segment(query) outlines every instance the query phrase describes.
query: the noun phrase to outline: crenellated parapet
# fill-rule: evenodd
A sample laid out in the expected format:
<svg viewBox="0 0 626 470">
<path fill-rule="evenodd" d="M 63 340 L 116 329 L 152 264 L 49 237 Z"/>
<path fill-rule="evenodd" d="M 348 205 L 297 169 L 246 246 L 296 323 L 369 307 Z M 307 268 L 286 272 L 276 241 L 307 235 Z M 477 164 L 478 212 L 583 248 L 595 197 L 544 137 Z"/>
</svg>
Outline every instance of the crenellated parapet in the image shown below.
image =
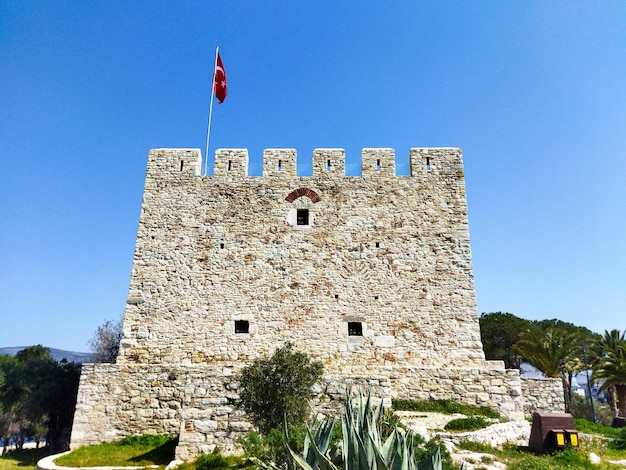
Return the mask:
<svg viewBox="0 0 626 470">
<path fill-rule="evenodd" d="M 463 166 L 461 149 L 456 148 L 411 148 L 409 154 L 410 176 L 426 177 L 447 174 L 462 176 Z M 202 172 L 202 157 L 199 149 L 156 149 L 151 151 L 147 172 L 162 176 L 166 172 L 200 176 Z M 297 163 L 298 155 L 296 149 L 276 148 L 263 150 L 262 176 L 274 179 L 287 179 L 297 177 Z M 215 151 L 212 177 L 223 178 L 244 178 L 249 176 L 249 154 L 247 149 L 229 149 L 223 148 Z M 390 148 L 363 148 L 361 154 L 361 174 L 363 178 L 380 177 L 396 177 L 396 152 Z M 346 176 L 346 154 L 344 149 L 336 148 L 322 148 L 313 150 L 312 159 L 312 176 L 341 177 Z"/>
</svg>

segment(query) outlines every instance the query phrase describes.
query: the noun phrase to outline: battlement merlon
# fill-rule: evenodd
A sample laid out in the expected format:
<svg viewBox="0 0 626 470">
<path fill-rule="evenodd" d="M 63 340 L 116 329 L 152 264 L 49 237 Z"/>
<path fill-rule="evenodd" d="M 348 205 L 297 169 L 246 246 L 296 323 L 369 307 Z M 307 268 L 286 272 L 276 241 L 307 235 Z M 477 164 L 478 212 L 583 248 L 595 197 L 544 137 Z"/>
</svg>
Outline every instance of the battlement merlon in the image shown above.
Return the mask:
<svg viewBox="0 0 626 470">
<path fill-rule="evenodd" d="M 429 176 L 454 175 L 458 180 L 463 178 L 462 150 L 458 148 L 440 147 L 442 148 L 411 148 L 409 155 L 410 176 L 417 176 L 428 179 Z M 164 149 L 149 150 L 148 175 L 155 177 L 163 176 L 167 173 L 201 176 L 202 157 L 200 149 Z M 297 153 L 296 149 L 276 148 L 263 150 L 263 177 L 276 178 L 292 178 L 298 176 L 296 171 Z M 391 177 L 396 176 L 395 151 L 389 148 L 363 148 L 361 155 L 362 177 L 375 177 L 380 176 Z M 248 149 L 218 149 L 215 153 L 213 177 L 239 178 L 248 177 Z M 326 175 L 331 176 L 345 176 L 345 150 L 336 148 L 314 149 L 312 161 L 312 176 Z"/>
</svg>

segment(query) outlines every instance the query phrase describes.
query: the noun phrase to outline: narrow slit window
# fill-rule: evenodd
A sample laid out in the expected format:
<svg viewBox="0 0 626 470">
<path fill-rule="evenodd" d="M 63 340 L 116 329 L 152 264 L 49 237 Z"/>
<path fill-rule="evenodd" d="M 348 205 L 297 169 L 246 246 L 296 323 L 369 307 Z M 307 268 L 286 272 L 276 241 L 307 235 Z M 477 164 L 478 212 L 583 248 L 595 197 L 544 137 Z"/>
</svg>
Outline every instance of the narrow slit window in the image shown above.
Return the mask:
<svg viewBox="0 0 626 470">
<path fill-rule="evenodd" d="M 430 157 L 426 157 L 426 162 L 425 164 L 426 170 L 431 170 L 431 168 Z"/>
<path fill-rule="evenodd" d="M 249 321 L 243 320 L 236 320 L 235 323 L 235 333 L 240 334 L 245 334 L 249 333 Z"/>
<path fill-rule="evenodd" d="M 331 160 L 327 160 L 327 171 L 330 171 L 331 169 Z"/>
<path fill-rule="evenodd" d="M 182 159 L 180 162 L 180 171 L 183 171 L 184 167 L 184 162 Z"/>
<path fill-rule="evenodd" d="M 381 160 L 379 159 L 377 159 L 376 168 L 377 171 L 380 171 L 381 167 Z"/>
<path fill-rule="evenodd" d="M 307 209 L 298 209 L 297 212 L 297 225 L 302 226 L 310 225 L 309 224 L 309 210 Z"/>
<path fill-rule="evenodd" d="M 224 249 L 225 246 L 224 243 L 220 243 L 220 249 Z"/>
<path fill-rule="evenodd" d="M 228 162 L 228 171 L 231 171 L 232 167 L 232 162 L 230 159 Z"/>
<path fill-rule="evenodd" d="M 348 322 L 348 335 L 351 336 L 363 336 L 363 330 L 362 323 L 360 322 Z"/>
<path fill-rule="evenodd" d="M 375 246 L 376 248 L 380 248 L 380 242 L 375 242 Z"/>
<path fill-rule="evenodd" d="M 282 160 L 278 160 L 278 164 L 277 171 L 280 172 L 282 168 Z"/>
</svg>

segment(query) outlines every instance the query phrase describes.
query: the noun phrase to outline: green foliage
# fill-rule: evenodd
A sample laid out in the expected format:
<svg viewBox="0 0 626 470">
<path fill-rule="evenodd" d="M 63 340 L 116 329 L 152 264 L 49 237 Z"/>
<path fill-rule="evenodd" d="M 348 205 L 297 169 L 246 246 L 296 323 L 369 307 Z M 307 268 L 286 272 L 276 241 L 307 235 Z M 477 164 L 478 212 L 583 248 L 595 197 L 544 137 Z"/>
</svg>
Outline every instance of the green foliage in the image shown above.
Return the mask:
<svg viewBox="0 0 626 470">
<path fill-rule="evenodd" d="M 322 377 L 323 367 L 322 362 L 311 362 L 309 358 L 305 353 L 293 351 L 293 346 L 290 342 L 284 346 L 277 349 L 272 357 L 256 359 L 252 364 L 243 368 L 239 376 L 241 405 L 249 415 L 253 423 L 263 434 L 268 434 L 273 429 L 282 429 L 284 417 L 293 425 L 304 424 L 310 412 L 308 401 L 312 386 Z"/>
<path fill-rule="evenodd" d="M 600 390 L 607 390 L 613 387 L 617 394 L 617 400 L 620 416 L 626 416 L 626 331 L 621 333 L 619 330 L 605 331 L 604 336 L 595 345 L 591 351 L 592 382 L 601 383 Z"/>
<path fill-rule="evenodd" d="M 478 415 L 496 419 L 502 418 L 499 413 L 487 407 L 481 407 L 461 403 L 450 400 L 417 400 L 393 399 L 392 402 L 393 409 L 400 411 L 430 412 L 446 414 L 463 414 L 469 416 Z"/>
<path fill-rule="evenodd" d="M 252 431 L 245 437 L 239 440 L 244 450 L 244 454 L 248 457 L 268 465 L 272 462 L 281 468 L 286 467 L 289 460 L 286 442 L 285 432 L 278 429 L 272 429 L 266 436 Z M 289 446 L 298 452 L 302 451 L 307 430 L 305 426 L 295 426 L 289 425 L 287 433 L 289 437 Z"/>
<path fill-rule="evenodd" d="M 494 423 L 490 421 L 481 416 L 469 416 L 471 417 L 464 418 L 454 419 L 450 421 L 445 425 L 444 429 L 448 431 L 470 431 L 484 428 Z"/>
<path fill-rule="evenodd" d="M 104 443 L 97 445 L 81 447 L 55 460 L 56 465 L 71 467 L 116 466 L 166 465 L 173 460 L 176 446 L 178 442 L 177 436 L 171 435 L 162 436 L 152 435 L 130 436 L 116 442 Z"/>
<path fill-rule="evenodd" d="M 235 456 L 231 455 L 227 456 L 223 456 L 217 448 L 213 453 L 199 456 L 195 461 L 193 467 L 196 470 L 213 470 L 239 468 L 248 468 L 254 465 L 246 459 L 239 456 Z"/>
<path fill-rule="evenodd" d="M 171 434 L 163 435 L 146 434 L 144 435 L 133 435 L 125 437 L 116 443 L 116 445 L 121 447 L 125 446 L 138 449 L 155 448 L 162 446 L 170 442 L 177 442 L 177 436 Z"/>
<path fill-rule="evenodd" d="M 541 371 L 547 377 L 555 378 L 561 376 L 565 364 L 572 362 L 581 354 L 582 340 L 578 333 L 572 333 L 567 330 L 552 327 L 542 328 L 537 325 L 533 326 L 522 331 L 516 344 L 515 349 L 523 359 Z"/>
<path fill-rule="evenodd" d="M 571 401 L 570 412 L 575 418 L 581 418 L 593 422 L 593 415 L 591 409 L 591 405 L 588 398 L 573 393 Z M 598 423 L 605 426 L 610 426 L 613 420 L 613 412 L 610 406 L 601 403 L 594 399 L 594 409 Z"/>
<path fill-rule="evenodd" d="M 342 420 L 342 440 L 333 445 L 332 434 L 335 420 L 314 421 L 308 429 L 302 455 L 289 448 L 290 458 L 290 468 L 301 468 L 305 470 L 337 470 L 342 467 L 347 470 L 394 469 L 421 470 L 440 470 L 453 467 L 444 467 L 440 449 L 436 444 L 432 443 L 433 448 L 430 454 L 424 454 L 430 450 L 418 447 L 419 440 L 414 438 L 411 432 L 398 427 L 394 428 L 390 435 L 383 442 L 380 431 L 380 425 L 384 414 L 382 403 L 374 407 L 370 395 L 366 400 L 360 392 L 357 398 L 357 405 L 354 409 L 350 392 L 347 397 Z M 418 463 L 418 459 L 425 455 L 426 459 Z"/>
<path fill-rule="evenodd" d="M 517 317 L 510 313 L 495 312 L 491 313 L 482 313 L 479 319 L 481 334 L 481 339 L 486 358 L 490 360 L 503 360 L 506 368 L 519 368 L 522 360 L 518 353 L 515 351 L 514 346 L 518 341 L 520 332 L 530 327 L 531 322 Z"/>
<path fill-rule="evenodd" d="M 39 438 L 45 431 L 47 435 L 46 444 L 53 453 L 68 449 L 71 425 L 76 401 L 80 371 L 80 365 L 64 361 L 56 362 L 52 359 L 48 348 L 38 345 L 21 350 L 14 357 L 0 356 L 0 371 L 3 378 L 0 384 L 0 407 L 2 411 L 0 418 L 0 438 L 6 438 L 10 436 L 16 441 L 18 448 L 22 447 L 24 440 L 29 437 Z"/>
</svg>

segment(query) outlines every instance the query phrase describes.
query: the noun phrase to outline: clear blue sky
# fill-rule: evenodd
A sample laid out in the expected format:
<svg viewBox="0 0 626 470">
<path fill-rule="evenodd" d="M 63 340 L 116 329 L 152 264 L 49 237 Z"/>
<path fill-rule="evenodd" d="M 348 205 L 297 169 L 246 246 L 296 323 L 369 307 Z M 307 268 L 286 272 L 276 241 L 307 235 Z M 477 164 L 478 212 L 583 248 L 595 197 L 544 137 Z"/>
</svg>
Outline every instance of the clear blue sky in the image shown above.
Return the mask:
<svg viewBox="0 0 626 470">
<path fill-rule="evenodd" d="M 353 167 L 363 147 L 394 147 L 404 173 L 410 147 L 459 146 L 464 152 L 478 312 L 506 311 L 527 319 L 559 318 L 598 331 L 626 328 L 626 3 L 622 1 L 492 1 L 302 2 L 26 1 L 0 0 L 0 346 L 43 345 L 82 352 L 97 326 L 124 313 L 149 148 L 166 147 L 204 148 L 215 46 L 219 44 L 228 77 L 229 98 L 214 110 L 210 155 L 219 147 L 249 148 L 252 174 L 259 174 L 262 148 L 295 146 L 299 153 L 302 173 L 309 171 L 313 147 L 343 147 Z"/>
</svg>

